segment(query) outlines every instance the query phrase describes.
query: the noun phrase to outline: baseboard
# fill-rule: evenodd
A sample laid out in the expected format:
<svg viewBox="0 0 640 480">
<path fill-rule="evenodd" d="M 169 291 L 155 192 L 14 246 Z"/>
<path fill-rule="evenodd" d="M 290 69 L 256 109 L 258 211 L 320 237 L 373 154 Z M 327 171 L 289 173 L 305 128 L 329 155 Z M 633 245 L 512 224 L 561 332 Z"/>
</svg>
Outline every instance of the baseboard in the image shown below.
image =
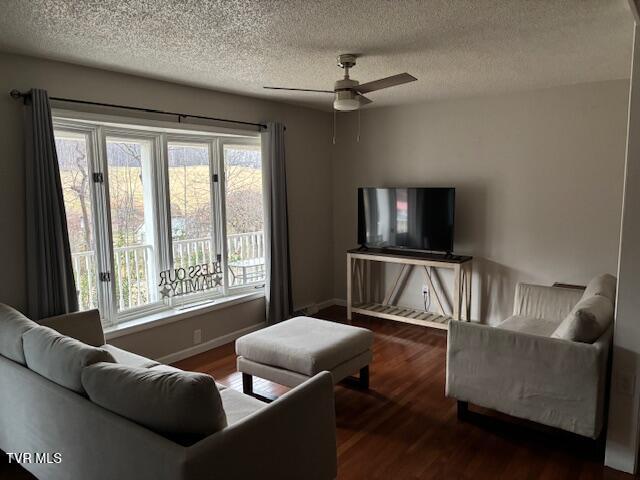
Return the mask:
<svg viewBox="0 0 640 480">
<path fill-rule="evenodd" d="M 313 312 L 336 305 L 341 306 L 346 306 L 346 301 L 342 299 L 335 298 L 331 298 L 326 300 L 315 303 L 305 305 L 294 308 L 295 312 L 302 312 L 309 311 Z"/>
<path fill-rule="evenodd" d="M 342 299 L 336 298 L 331 298 L 317 304 L 317 305 L 320 310 L 332 306 L 346 306 L 346 301 Z"/>
<path fill-rule="evenodd" d="M 157 361 L 164 364 L 170 364 L 198 354 L 203 353 L 214 348 L 224 345 L 231 342 L 244 335 L 260 329 L 264 327 L 266 323 L 260 323 L 230 333 L 205 342 L 171 354 L 155 359 Z"/>
<path fill-rule="evenodd" d="M 345 299 L 335 298 L 330 301 L 334 302 L 331 304 L 334 305 L 345 307 L 347 306 L 347 303 Z"/>
</svg>

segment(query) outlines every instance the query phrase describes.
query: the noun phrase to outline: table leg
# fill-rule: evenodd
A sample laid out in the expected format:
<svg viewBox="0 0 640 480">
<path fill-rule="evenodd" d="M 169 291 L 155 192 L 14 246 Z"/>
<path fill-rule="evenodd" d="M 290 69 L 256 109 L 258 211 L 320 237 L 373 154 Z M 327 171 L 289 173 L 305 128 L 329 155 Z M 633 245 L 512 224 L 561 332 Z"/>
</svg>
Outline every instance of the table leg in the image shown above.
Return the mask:
<svg viewBox="0 0 640 480">
<path fill-rule="evenodd" d="M 471 262 L 469 262 L 468 267 L 467 275 L 466 298 L 466 320 L 469 321 L 471 320 L 471 311 L 472 285 L 473 267 Z"/>
<path fill-rule="evenodd" d="M 349 323 L 351 323 L 352 317 L 352 274 L 351 261 L 351 257 L 348 253 L 347 258 L 347 319 Z"/>
<path fill-rule="evenodd" d="M 454 320 L 460 320 L 461 294 L 462 285 L 461 284 L 461 268 L 459 264 L 456 264 L 454 271 L 454 286 L 453 291 L 454 295 L 453 302 L 453 309 L 452 316 Z"/>
</svg>

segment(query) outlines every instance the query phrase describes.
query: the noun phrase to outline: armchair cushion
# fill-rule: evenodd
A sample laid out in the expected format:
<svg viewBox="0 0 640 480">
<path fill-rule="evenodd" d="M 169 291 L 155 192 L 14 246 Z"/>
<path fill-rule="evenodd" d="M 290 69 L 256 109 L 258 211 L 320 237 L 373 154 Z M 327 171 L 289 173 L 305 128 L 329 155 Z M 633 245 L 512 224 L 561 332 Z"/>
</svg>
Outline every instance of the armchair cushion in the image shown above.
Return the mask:
<svg viewBox="0 0 640 480">
<path fill-rule="evenodd" d="M 595 277 L 588 283 L 584 293 L 583 298 L 587 298 L 596 295 L 607 297 L 612 303 L 615 303 L 616 297 L 616 286 L 617 282 L 616 277 L 609 274 L 603 274 Z"/>
<path fill-rule="evenodd" d="M 583 297 L 583 290 L 567 288 L 535 285 L 521 283 L 517 285 L 514 306 L 513 314 L 542 319 L 554 320 L 559 323 L 567 316 L 575 305 Z"/>
<path fill-rule="evenodd" d="M 111 354 L 105 350 L 85 344 L 73 338 L 65 336 L 50 328 L 42 326 L 37 326 L 23 334 L 24 354 L 28 368 L 55 383 L 78 393 L 85 393 L 81 381 L 81 372 L 84 367 L 99 362 L 116 362 Z"/>
<path fill-rule="evenodd" d="M 569 314 L 560 324 L 557 329 L 553 332 L 552 337 L 579 342 L 592 343 L 598 339 L 605 331 L 609 326 L 613 320 L 614 309 L 611 300 L 604 296 L 598 295 L 595 295 L 581 299 Z"/>
<path fill-rule="evenodd" d="M 548 337 L 557 329 L 559 322 L 553 320 L 537 318 L 519 315 L 513 315 L 497 325 L 497 328 L 530 334 Z"/>
</svg>

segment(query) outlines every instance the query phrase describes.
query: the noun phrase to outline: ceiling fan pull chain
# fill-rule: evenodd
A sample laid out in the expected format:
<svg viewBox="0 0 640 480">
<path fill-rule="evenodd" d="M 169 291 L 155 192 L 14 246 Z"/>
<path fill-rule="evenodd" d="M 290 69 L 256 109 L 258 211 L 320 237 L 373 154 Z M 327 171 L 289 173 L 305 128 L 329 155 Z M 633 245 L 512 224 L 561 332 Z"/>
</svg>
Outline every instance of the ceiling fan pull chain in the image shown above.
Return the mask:
<svg viewBox="0 0 640 480">
<path fill-rule="evenodd" d="M 360 141 L 361 123 L 361 111 L 362 110 L 358 109 L 358 119 L 357 138 L 357 143 L 361 142 Z"/>
<path fill-rule="evenodd" d="M 336 110 L 334 110 L 333 113 L 333 143 L 335 146 L 336 142 Z"/>
</svg>

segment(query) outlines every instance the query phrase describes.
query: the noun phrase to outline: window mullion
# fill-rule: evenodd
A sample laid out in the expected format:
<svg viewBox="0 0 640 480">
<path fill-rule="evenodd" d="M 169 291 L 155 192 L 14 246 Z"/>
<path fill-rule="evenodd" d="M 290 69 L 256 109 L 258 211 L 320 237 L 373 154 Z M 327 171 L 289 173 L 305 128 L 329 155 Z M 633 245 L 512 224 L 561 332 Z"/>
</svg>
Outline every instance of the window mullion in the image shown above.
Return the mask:
<svg viewBox="0 0 640 480">
<path fill-rule="evenodd" d="M 164 163 L 166 147 L 166 135 L 160 134 L 153 138 L 151 153 L 151 161 L 147 164 L 143 164 L 143 171 L 145 166 L 149 169 L 147 175 L 143 174 L 143 177 L 152 178 L 151 187 L 151 198 L 146 199 L 145 203 L 155 204 L 154 215 L 152 219 L 154 226 L 154 242 L 155 246 L 154 250 L 155 258 L 149 267 L 147 282 L 148 293 L 149 297 L 149 303 L 153 303 L 158 300 L 157 295 L 156 281 L 159 271 L 164 270 L 170 258 L 170 253 L 168 249 L 170 246 L 170 239 L 167 238 L 167 226 L 166 189 L 164 184 L 165 176 Z"/>
<path fill-rule="evenodd" d="M 159 157 L 156 163 L 157 167 L 157 173 L 158 209 L 159 221 L 158 230 L 162 232 L 160 245 L 163 253 L 160 266 L 163 270 L 170 268 L 173 263 L 171 227 L 171 215 L 170 196 L 168 166 L 168 139 L 166 134 L 162 134 L 160 137 Z"/>
<path fill-rule="evenodd" d="M 225 189 L 224 149 L 224 145 L 222 139 L 217 139 L 215 142 L 216 159 L 214 172 L 217 176 L 217 182 L 212 182 L 214 188 L 216 203 L 214 210 L 216 212 L 214 221 L 218 242 L 217 254 L 219 254 L 223 277 L 223 295 L 228 295 L 229 289 L 229 278 L 227 265 L 228 247 L 226 228 L 226 212 Z"/>
<path fill-rule="evenodd" d="M 107 324 L 112 325 L 116 324 L 116 300 L 114 279 L 116 274 L 113 262 L 113 248 L 109 202 L 109 184 L 106 151 L 106 140 L 103 128 L 99 126 L 94 130 L 96 159 L 93 172 L 101 174 L 102 182 L 98 183 L 93 182 L 96 200 L 96 252 L 100 272 L 109 273 L 109 280 L 105 281 L 101 279 L 99 283 L 101 293 L 103 314 Z"/>
<path fill-rule="evenodd" d="M 173 244 L 171 232 L 171 213 L 168 162 L 168 139 L 167 134 L 163 133 L 157 138 L 157 157 L 155 161 L 156 204 L 158 207 L 156 213 L 157 217 L 158 253 L 158 273 L 165 270 L 172 268 L 173 262 Z M 153 287 L 157 289 L 158 281 L 157 273 L 151 282 Z M 174 304 L 170 298 L 169 305 Z"/>
</svg>

